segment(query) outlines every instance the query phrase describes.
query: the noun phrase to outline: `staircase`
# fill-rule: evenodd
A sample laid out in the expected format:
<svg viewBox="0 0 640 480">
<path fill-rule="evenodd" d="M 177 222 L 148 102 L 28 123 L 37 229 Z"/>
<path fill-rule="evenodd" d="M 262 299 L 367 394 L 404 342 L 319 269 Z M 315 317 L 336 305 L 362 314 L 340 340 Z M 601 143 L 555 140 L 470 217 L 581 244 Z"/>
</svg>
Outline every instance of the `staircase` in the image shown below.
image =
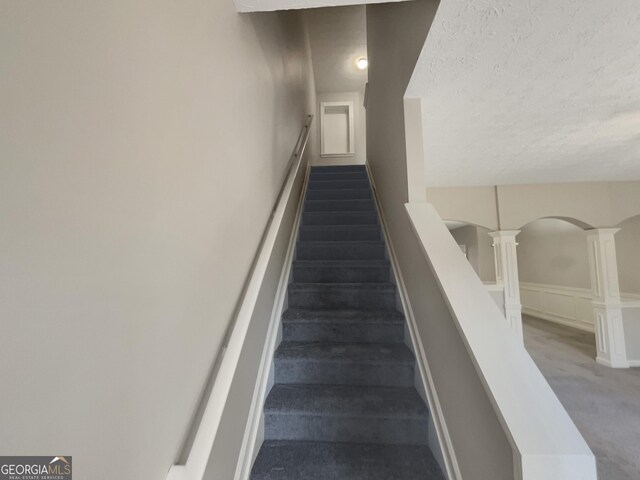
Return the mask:
<svg viewBox="0 0 640 480">
<path fill-rule="evenodd" d="M 427 445 L 429 414 L 426 406 L 414 387 L 415 358 L 404 342 L 404 318 L 396 309 L 396 286 L 390 282 L 390 267 L 366 170 L 363 166 L 315 167 L 311 170 L 288 295 L 288 309 L 282 317 L 282 341 L 275 354 L 275 383 L 265 402 L 265 440 L 253 466 L 251 480 L 427 480 L 444 478 Z"/>
</svg>

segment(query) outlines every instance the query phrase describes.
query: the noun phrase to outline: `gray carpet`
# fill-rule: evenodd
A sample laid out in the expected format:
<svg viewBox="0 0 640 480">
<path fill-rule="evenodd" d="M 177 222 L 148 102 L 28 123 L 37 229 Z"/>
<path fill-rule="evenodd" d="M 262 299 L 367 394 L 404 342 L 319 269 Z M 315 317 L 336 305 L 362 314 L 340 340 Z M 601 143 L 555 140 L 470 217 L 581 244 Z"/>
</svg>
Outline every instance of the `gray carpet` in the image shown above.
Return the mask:
<svg viewBox="0 0 640 480">
<path fill-rule="evenodd" d="M 274 385 L 265 402 L 264 413 L 265 440 L 253 466 L 251 480 L 442 480 L 442 474 L 428 446 L 429 411 L 414 387 L 415 358 L 404 342 L 404 317 L 396 308 L 396 287 L 390 280 L 390 268 L 370 186 L 364 166 L 315 168 L 311 171 L 293 267 L 293 280 L 288 289 L 288 309 L 282 317 L 283 339 L 274 356 Z"/>
<path fill-rule="evenodd" d="M 640 480 L 640 368 L 626 369 L 612 369 L 595 363 L 595 335 L 523 315 L 525 346 L 572 418 L 597 458 L 599 480 Z"/>
</svg>

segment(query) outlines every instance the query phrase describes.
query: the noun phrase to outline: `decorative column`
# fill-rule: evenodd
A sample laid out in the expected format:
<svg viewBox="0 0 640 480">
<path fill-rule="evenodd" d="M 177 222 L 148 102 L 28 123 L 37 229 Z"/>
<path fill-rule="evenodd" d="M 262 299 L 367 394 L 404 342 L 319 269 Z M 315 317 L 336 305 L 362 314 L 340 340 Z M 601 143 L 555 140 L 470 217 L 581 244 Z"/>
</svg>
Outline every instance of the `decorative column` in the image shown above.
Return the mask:
<svg viewBox="0 0 640 480">
<path fill-rule="evenodd" d="M 517 248 L 516 236 L 521 232 L 518 230 L 505 230 L 488 233 L 493 239 L 496 276 L 496 284 L 503 287 L 504 291 L 504 301 L 505 317 L 521 342 L 523 340 L 521 307 L 516 246 Z"/>
<path fill-rule="evenodd" d="M 588 254 L 590 271 L 597 352 L 596 362 L 615 368 L 628 368 L 629 364 L 627 358 L 621 304 L 615 242 L 614 235 L 620 228 L 600 228 L 587 231 Z"/>
</svg>

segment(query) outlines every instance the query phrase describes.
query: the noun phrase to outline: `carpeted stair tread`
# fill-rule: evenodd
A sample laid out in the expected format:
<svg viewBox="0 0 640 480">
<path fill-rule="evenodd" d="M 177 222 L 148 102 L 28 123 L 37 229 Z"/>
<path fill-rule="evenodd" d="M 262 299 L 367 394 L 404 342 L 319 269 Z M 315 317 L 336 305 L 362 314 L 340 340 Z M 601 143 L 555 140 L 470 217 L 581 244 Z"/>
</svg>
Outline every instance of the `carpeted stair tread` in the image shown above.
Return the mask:
<svg viewBox="0 0 640 480">
<path fill-rule="evenodd" d="M 298 414 L 320 416 L 347 416 L 370 417 L 425 418 L 429 414 L 424 403 L 414 388 L 361 386 L 315 385 L 275 385 L 271 391 L 265 403 L 265 413 L 288 415 Z"/>
<path fill-rule="evenodd" d="M 382 266 L 386 267 L 390 267 L 390 263 L 387 259 L 365 260 L 329 260 L 293 260 L 293 266 L 318 267 L 316 268 L 325 267 L 340 267 L 363 268 L 373 268 Z"/>
<path fill-rule="evenodd" d="M 296 361 L 353 364 L 400 364 L 413 366 L 415 361 L 412 353 L 404 344 L 386 343 L 349 343 L 311 342 L 285 342 L 281 343 L 275 354 L 276 361 Z"/>
<path fill-rule="evenodd" d="M 364 283 L 360 282 L 356 283 L 301 283 L 297 282 L 289 285 L 289 291 L 315 291 L 319 290 L 324 291 L 339 291 L 352 290 L 372 292 L 395 292 L 395 285 L 391 283 Z"/>
<path fill-rule="evenodd" d="M 289 308 L 284 313 L 282 319 L 284 323 L 338 323 L 343 324 L 347 323 L 354 324 L 395 324 L 404 325 L 404 318 L 402 314 L 395 310 L 381 311 L 381 310 L 366 312 L 359 310 L 315 310 L 297 309 Z"/>
<path fill-rule="evenodd" d="M 372 191 L 368 188 L 350 188 L 330 189 L 324 189 L 310 190 L 307 192 L 306 199 L 309 200 L 351 199 L 372 199 Z"/>
<path fill-rule="evenodd" d="M 308 184 L 308 190 L 310 191 L 323 190 L 358 189 L 370 188 L 368 180 L 365 178 L 360 179 L 336 180 L 310 180 Z"/>
<path fill-rule="evenodd" d="M 305 283 L 388 283 L 390 279 L 390 273 L 391 271 L 389 262 L 385 260 L 377 260 L 373 259 L 368 261 L 367 260 L 295 260 L 292 265 L 293 281 Z"/>
<path fill-rule="evenodd" d="M 296 308 L 307 307 L 317 309 L 360 309 L 368 311 L 382 309 L 390 309 L 395 306 L 396 298 L 396 292 L 394 284 L 382 283 L 293 283 L 289 285 L 288 292 L 289 306 Z"/>
<path fill-rule="evenodd" d="M 338 211 L 349 212 L 372 211 L 375 207 L 372 199 L 349 199 L 339 200 L 334 199 L 330 200 L 306 200 L 304 206 L 304 212 L 317 212 Z"/>
<path fill-rule="evenodd" d="M 287 341 L 343 343 L 404 343 L 404 323 L 403 316 L 396 311 L 373 310 L 366 312 L 359 310 L 306 310 L 289 308 L 283 315 L 282 322 L 282 340 Z"/>
<path fill-rule="evenodd" d="M 360 171 L 356 171 L 350 172 L 346 171 L 336 171 L 330 172 L 316 171 L 312 171 L 309 178 L 309 183 L 316 181 L 332 181 L 332 182 L 344 180 L 367 180 L 367 174 L 365 170 Z"/>
<path fill-rule="evenodd" d="M 368 444 L 321 442 L 277 441 L 267 441 L 263 445 L 254 465 L 251 480 L 444 480 L 436 461 L 427 446 L 372 445 Z"/>
<path fill-rule="evenodd" d="M 299 240 L 304 241 L 370 241 L 381 240 L 381 229 L 377 224 L 370 225 L 314 225 L 302 226 L 300 230 Z"/>
<path fill-rule="evenodd" d="M 303 212 L 302 217 L 302 226 L 313 225 L 352 225 L 357 224 L 378 225 L 378 219 L 375 211 L 348 212 L 338 211 L 327 211 L 323 212 Z"/>
<path fill-rule="evenodd" d="M 306 241 L 304 242 L 299 242 L 297 248 L 297 255 L 296 259 L 301 260 L 385 260 L 385 245 L 383 241 Z"/>
</svg>

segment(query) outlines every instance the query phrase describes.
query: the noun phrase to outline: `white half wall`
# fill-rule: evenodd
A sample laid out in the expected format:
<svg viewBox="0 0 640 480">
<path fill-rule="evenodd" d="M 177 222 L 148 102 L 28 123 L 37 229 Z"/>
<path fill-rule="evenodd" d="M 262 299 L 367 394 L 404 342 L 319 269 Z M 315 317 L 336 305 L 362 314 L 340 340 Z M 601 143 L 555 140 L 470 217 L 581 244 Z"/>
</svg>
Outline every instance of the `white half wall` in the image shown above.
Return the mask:
<svg viewBox="0 0 640 480">
<path fill-rule="evenodd" d="M 556 285 L 521 282 L 520 286 L 522 309 L 522 313 L 558 323 L 575 328 L 592 332 L 594 331 L 594 316 L 592 304 L 592 294 L 590 289 L 570 287 Z"/>
<path fill-rule="evenodd" d="M 569 287 L 559 285 L 541 284 L 521 282 L 520 287 L 522 307 L 522 313 L 538 318 L 585 331 L 594 332 L 595 328 L 594 322 L 593 295 L 590 289 Z M 640 367 L 640 295 L 627 293 L 621 295 L 621 307 L 627 359 L 630 366 Z"/>
<path fill-rule="evenodd" d="M 224 337 L 232 319 L 306 115 L 315 109 L 315 90 L 304 26 L 296 12 L 239 16 L 231 1 L 199 1 L 62 0 L 54 2 L 0 2 L 0 48 L 3 73 L 0 77 L 0 225 L 0 313 L 4 343 L 0 351 L 0 451 L 17 456 L 65 452 L 74 455 L 75 479 L 111 479 L 115 458 L 119 479 L 163 479 L 178 455 Z"/>
</svg>

